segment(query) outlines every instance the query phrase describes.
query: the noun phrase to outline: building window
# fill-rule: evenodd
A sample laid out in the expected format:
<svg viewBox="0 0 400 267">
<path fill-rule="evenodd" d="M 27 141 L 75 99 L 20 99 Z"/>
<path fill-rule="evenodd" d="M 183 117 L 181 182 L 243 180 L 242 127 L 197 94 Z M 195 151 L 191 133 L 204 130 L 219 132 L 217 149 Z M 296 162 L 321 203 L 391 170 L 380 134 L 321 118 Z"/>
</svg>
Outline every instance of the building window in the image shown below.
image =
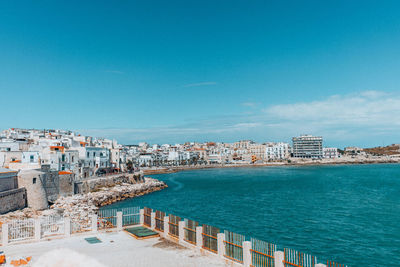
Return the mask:
<svg viewBox="0 0 400 267">
<path fill-rule="evenodd" d="M 33 163 L 34 161 L 34 156 L 32 155 L 30 155 L 30 162 Z"/>
<path fill-rule="evenodd" d="M 36 183 L 37 178 L 33 178 L 33 184 L 37 184 Z"/>
</svg>

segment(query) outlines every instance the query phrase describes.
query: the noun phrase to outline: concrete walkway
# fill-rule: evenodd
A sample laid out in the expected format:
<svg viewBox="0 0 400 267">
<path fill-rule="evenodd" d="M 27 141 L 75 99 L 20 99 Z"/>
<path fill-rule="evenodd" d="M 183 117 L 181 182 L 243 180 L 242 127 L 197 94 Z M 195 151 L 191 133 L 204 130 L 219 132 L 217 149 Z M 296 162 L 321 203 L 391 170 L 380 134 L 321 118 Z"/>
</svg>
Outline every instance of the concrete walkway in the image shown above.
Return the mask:
<svg viewBox="0 0 400 267">
<path fill-rule="evenodd" d="M 6 254 L 9 263 L 12 259 L 18 259 L 22 257 L 32 256 L 32 265 L 40 256 L 49 251 L 60 248 L 72 250 L 90 257 L 109 267 L 139 266 L 150 267 L 156 266 L 173 267 L 227 266 L 224 262 L 216 256 L 202 255 L 197 251 L 193 249 L 188 249 L 171 242 L 159 238 L 155 238 L 143 240 L 137 240 L 125 232 L 121 232 L 103 233 L 79 235 L 68 238 L 26 244 L 10 245 L 6 247 L 0 247 Z M 103 242 L 91 245 L 83 239 L 87 237 L 96 237 Z M 69 256 L 65 255 L 66 259 Z"/>
</svg>

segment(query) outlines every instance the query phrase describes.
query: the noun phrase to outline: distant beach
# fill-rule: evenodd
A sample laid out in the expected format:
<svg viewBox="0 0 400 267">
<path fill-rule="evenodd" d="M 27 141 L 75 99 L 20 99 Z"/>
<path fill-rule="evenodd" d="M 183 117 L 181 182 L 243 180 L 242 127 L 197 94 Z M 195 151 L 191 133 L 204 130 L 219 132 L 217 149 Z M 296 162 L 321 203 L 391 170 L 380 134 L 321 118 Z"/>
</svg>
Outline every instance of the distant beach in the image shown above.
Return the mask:
<svg viewBox="0 0 400 267">
<path fill-rule="evenodd" d="M 373 164 L 399 164 L 400 160 L 382 158 L 378 159 L 364 159 L 348 160 L 350 159 L 342 160 L 310 160 L 304 161 L 280 162 L 263 163 L 247 164 L 217 164 L 207 165 L 185 166 L 158 167 L 146 168 L 141 169 L 145 175 L 172 173 L 189 170 L 223 168 L 244 168 L 257 167 L 290 166 L 304 166 L 337 165 L 350 165 Z"/>
</svg>

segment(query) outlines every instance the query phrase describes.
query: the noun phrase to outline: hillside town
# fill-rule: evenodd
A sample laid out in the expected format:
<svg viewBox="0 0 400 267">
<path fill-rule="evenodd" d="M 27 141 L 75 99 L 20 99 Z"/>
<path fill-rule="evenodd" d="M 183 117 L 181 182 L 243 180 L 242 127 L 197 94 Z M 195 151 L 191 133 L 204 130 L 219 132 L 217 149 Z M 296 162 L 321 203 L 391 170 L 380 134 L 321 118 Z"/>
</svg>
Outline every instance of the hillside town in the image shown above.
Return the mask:
<svg viewBox="0 0 400 267">
<path fill-rule="evenodd" d="M 52 130 L 22 129 L 12 128 L 0 132 L 0 205 L 0 214 L 30 206 L 38 210 L 46 208 L 60 197 L 83 193 L 93 190 L 93 181 L 101 181 L 100 177 L 128 174 L 132 176 L 117 181 L 136 180 L 143 180 L 143 171 L 167 169 L 237 166 L 285 164 L 353 163 L 381 161 L 385 162 L 398 161 L 400 153 L 399 146 L 393 145 L 386 149 L 365 149 L 354 147 L 348 147 L 342 150 L 332 147 L 323 147 L 323 137 L 318 136 L 304 135 L 292 138 L 292 143 L 278 142 L 271 142 L 259 143 L 249 140 L 244 140 L 232 143 L 204 142 L 205 143 L 189 142 L 182 144 L 156 144 L 140 143 L 136 145 L 123 145 L 114 140 L 81 135 L 71 131 L 61 130 Z"/>
</svg>

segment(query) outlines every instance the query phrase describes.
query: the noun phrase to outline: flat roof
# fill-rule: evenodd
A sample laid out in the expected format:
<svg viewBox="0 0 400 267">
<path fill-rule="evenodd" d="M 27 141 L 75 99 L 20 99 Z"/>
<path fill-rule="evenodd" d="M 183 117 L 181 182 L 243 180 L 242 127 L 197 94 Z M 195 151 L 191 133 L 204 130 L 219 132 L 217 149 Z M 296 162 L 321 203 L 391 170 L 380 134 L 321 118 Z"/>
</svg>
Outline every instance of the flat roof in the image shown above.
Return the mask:
<svg viewBox="0 0 400 267">
<path fill-rule="evenodd" d="M 13 173 L 13 172 L 17 173 L 17 171 L 11 169 L 5 168 L 0 167 L 0 173 Z"/>
</svg>

